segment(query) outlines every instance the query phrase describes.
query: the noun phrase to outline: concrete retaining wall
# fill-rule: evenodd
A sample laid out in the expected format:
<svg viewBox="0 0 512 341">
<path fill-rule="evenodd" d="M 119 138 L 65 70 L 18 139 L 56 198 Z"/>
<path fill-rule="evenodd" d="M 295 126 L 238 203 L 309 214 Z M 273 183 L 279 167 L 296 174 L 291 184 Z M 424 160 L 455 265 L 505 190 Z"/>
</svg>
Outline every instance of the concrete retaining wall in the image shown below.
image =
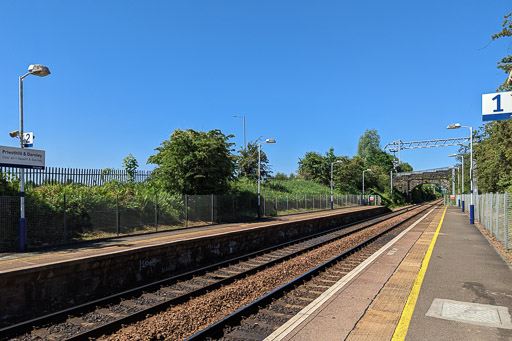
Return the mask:
<svg viewBox="0 0 512 341">
<path fill-rule="evenodd" d="M 123 252 L 54 264 L 33 269 L 21 270 L 0 275 L 0 327 L 29 316 L 37 316 L 71 306 L 160 279 L 186 272 L 201 267 L 258 250 L 345 224 L 389 212 L 384 206 L 353 212 L 341 212 L 336 215 L 302 220 L 246 229 L 240 231 L 170 243 L 158 246 L 146 247 Z"/>
</svg>

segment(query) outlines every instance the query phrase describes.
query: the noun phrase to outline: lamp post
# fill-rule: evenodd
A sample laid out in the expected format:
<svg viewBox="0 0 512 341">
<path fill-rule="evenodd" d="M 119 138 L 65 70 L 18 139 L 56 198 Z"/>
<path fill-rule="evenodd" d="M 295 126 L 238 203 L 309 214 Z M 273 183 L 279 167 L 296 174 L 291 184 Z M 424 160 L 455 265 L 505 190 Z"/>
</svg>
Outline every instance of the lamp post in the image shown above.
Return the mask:
<svg viewBox="0 0 512 341">
<path fill-rule="evenodd" d="M 245 119 L 245 115 L 241 116 L 235 115 L 233 115 L 233 117 L 238 118 L 242 118 L 243 120 L 243 132 L 244 148 L 244 152 L 246 149 L 246 130 L 245 126 L 246 128 Z"/>
<path fill-rule="evenodd" d="M 460 197 L 461 193 L 460 180 L 460 167 L 456 167 L 457 171 L 457 188 L 459 196 L 458 205 L 460 208 Z"/>
<path fill-rule="evenodd" d="M 453 169 L 452 170 L 452 194 L 454 198 L 456 194 L 455 174 L 455 169 L 457 169 L 458 168 L 453 166 L 449 168 Z"/>
<path fill-rule="evenodd" d="M 454 123 L 456 124 L 451 124 L 447 126 L 447 129 L 451 129 L 466 128 L 470 129 L 470 224 L 474 224 L 474 215 L 473 194 L 473 138 L 472 136 L 473 128 L 469 126 L 463 126 L 459 124 L 461 123 Z"/>
<path fill-rule="evenodd" d="M 461 194 L 465 194 L 464 175 L 464 154 L 450 154 L 449 157 L 455 157 L 460 156 L 461 158 L 461 167 L 462 171 L 461 178 L 461 184 L 460 191 L 461 189 Z M 464 198 L 465 197 L 461 196 L 462 200 L 461 201 L 461 209 L 463 213 L 465 210 L 465 203 Z"/>
<path fill-rule="evenodd" d="M 28 66 L 28 73 L 25 74 L 19 77 L 19 124 L 20 128 L 19 130 L 20 148 L 24 148 L 23 103 L 23 79 L 30 75 L 35 75 L 41 77 L 49 75 L 50 71 L 48 67 L 38 64 Z M 20 252 L 24 252 L 26 244 L 26 231 L 25 204 L 24 198 L 25 196 L 24 172 L 24 168 L 20 168 L 20 205 L 19 236 L 19 248 Z"/>
<path fill-rule="evenodd" d="M 333 174 L 333 165 L 335 164 L 339 164 L 343 162 L 340 160 L 337 161 L 332 163 L 331 164 L 331 169 L 330 167 L 331 175 L 331 181 L 330 185 L 331 195 L 331 210 L 333 210 L 333 189 L 334 185 Z"/>
<path fill-rule="evenodd" d="M 266 139 L 265 141 L 258 144 L 258 219 L 262 218 L 261 217 L 261 209 L 260 190 L 261 178 L 260 174 L 261 154 L 261 145 L 265 143 L 275 143 L 277 142 L 273 139 Z"/>
<path fill-rule="evenodd" d="M 363 174 L 362 185 L 362 205 L 365 206 L 364 195 L 365 197 L 365 192 L 364 188 L 365 180 L 364 182 L 365 176 L 365 172 L 370 171 L 372 170 L 370 169 L 365 169 L 367 170 L 363 170 L 362 176 Z"/>
</svg>

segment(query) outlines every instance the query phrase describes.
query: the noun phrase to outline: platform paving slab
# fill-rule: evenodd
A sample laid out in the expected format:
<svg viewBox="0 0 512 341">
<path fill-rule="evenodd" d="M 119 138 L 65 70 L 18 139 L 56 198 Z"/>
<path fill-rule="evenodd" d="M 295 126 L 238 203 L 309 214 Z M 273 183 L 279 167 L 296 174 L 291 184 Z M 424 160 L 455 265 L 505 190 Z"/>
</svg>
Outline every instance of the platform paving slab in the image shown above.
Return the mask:
<svg viewBox="0 0 512 341">
<path fill-rule="evenodd" d="M 359 321 L 355 325 L 355 326 L 346 339 L 351 341 L 362 340 L 387 340 L 391 340 L 395 331 L 396 326 L 400 320 L 403 310 L 420 269 L 435 232 L 442 218 L 445 209 L 438 209 L 434 218 L 428 225 L 424 231 L 380 291 Z"/>
<path fill-rule="evenodd" d="M 330 289 L 300 312 L 286 324 L 265 339 L 267 341 L 290 340 L 345 340 L 356 324 L 365 313 L 368 307 L 395 271 L 397 267 L 429 226 L 434 219 L 436 227 L 439 220 L 439 209 L 436 209 L 406 232 L 389 243 L 368 260 L 349 273 Z M 387 318 L 384 313 L 381 319 Z"/>
<path fill-rule="evenodd" d="M 512 309 L 512 273 L 508 266 L 484 237 L 476 226 L 469 224 L 469 218 L 457 208 L 448 208 L 446 216 L 429 264 L 418 298 L 407 333 L 406 340 L 512 340 L 512 330 L 507 328 L 508 322 L 506 312 L 511 313 Z M 481 320 L 496 321 L 496 316 L 491 312 L 483 312 L 480 318 L 475 313 L 477 309 L 472 304 L 494 308 L 500 311 L 499 319 L 502 326 L 482 325 L 468 322 L 468 320 Z M 439 304 L 439 300 L 445 300 L 444 315 L 452 319 L 434 317 L 435 305 Z M 458 315 L 459 321 L 454 320 Z"/>
</svg>

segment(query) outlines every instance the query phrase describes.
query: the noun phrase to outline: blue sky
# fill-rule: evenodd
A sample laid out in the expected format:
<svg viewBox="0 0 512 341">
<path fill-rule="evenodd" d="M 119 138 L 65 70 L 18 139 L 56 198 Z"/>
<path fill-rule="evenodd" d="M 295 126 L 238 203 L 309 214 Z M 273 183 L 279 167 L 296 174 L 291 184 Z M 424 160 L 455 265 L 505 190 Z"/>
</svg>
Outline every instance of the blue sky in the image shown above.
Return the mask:
<svg viewBox="0 0 512 341">
<path fill-rule="evenodd" d="M 398 139 L 409 141 L 468 136 L 468 129 L 446 130 L 448 124 L 457 122 L 477 128 L 481 125 L 481 94 L 494 91 L 507 75 L 495 68 L 498 60 L 510 53 L 510 40 L 490 43 L 490 36 L 500 30 L 504 15 L 512 11 L 510 0 L 484 1 L 196 1 L 1 1 L 0 8 L 0 145 L 18 146 L 7 134 L 18 127 L 18 77 L 25 73 L 29 64 L 40 63 L 49 67 L 53 74 L 44 78 L 29 76 L 24 81 L 24 109 L 25 131 L 33 131 L 36 137 L 33 148 L 46 150 L 46 166 L 82 168 L 121 168 L 122 159 L 132 152 L 142 169 L 153 169 L 145 161 L 175 129 L 219 130 L 233 136 L 238 150 L 243 144 L 242 120 L 231 116 L 246 115 L 247 141 L 274 137 L 278 143 L 264 146 L 274 172 L 296 172 L 298 159 L 310 150 L 324 154 L 332 146 L 337 155 L 355 156 L 359 138 L 366 129 L 377 129 L 383 145 Z M 447 155 L 456 152 L 456 147 L 404 150 L 401 157 L 417 170 L 451 166 L 455 161 Z"/>
</svg>

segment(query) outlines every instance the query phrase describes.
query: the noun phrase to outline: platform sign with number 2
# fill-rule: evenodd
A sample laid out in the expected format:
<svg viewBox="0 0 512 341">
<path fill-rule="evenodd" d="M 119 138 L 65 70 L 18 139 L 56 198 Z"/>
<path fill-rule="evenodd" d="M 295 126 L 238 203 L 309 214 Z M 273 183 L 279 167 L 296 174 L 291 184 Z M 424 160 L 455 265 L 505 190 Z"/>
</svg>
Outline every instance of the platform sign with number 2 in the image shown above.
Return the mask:
<svg viewBox="0 0 512 341">
<path fill-rule="evenodd" d="M 482 97 L 482 121 L 506 120 L 511 118 L 512 110 L 512 92 L 501 92 L 497 93 L 483 94 Z"/>
<path fill-rule="evenodd" d="M 24 147 L 33 147 L 33 144 L 34 136 L 32 132 L 27 132 L 25 133 L 24 134 Z"/>
</svg>

